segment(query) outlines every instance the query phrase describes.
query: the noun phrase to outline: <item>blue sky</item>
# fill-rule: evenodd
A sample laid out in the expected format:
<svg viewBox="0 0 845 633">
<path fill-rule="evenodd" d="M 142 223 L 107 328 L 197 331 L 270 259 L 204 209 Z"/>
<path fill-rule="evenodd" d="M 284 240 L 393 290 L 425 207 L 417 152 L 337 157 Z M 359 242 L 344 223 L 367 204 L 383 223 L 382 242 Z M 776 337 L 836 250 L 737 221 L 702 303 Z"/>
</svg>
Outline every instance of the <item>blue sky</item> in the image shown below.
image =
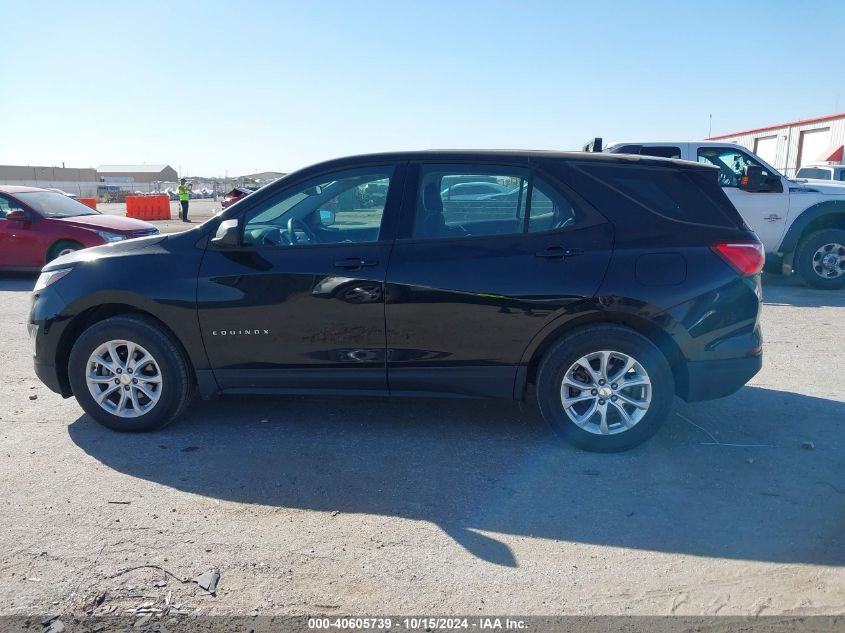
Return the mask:
<svg viewBox="0 0 845 633">
<path fill-rule="evenodd" d="M 640 1 L 427 1 L 125 2 L 27 2 L 0 0 L 3 34 L 0 46 L 0 164 L 91 166 L 113 163 L 168 163 L 193 175 L 238 175 L 258 170 L 289 171 L 326 158 L 371 151 L 454 147 L 576 149 L 595 134 L 611 141 L 706 137 L 711 112 L 714 134 L 845 110 L 845 86 L 839 49 L 845 26 L 845 1 L 819 0 L 809 5 L 777 0 L 686 2 Z"/>
</svg>

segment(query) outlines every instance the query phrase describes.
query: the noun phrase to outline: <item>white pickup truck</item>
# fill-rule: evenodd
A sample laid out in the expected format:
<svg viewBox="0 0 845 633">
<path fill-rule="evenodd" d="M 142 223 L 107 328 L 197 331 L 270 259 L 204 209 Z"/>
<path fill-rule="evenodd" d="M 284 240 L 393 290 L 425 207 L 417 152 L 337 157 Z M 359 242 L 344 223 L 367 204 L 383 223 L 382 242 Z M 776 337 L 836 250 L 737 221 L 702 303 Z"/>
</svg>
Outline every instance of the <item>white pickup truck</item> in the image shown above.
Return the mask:
<svg viewBox="0 0 845 633">
<path fill-rule="evenodd" d="M 845 184 L 829 184 L 800 182 L 788 179 L 748 149 L 737 144 L 701 141 L 697 142 L 668 142 L 620 143 L 604 149 L 609 152 L 647 155 L 709 163 L 719 167 L 719 181 L 728 197 L 763 243 L 767 254 L 766 271 L 787 274 L 797 271 L 809 286 L 826 289 L 845 287 Z M 588 147 L 599 150 L 600 138 Z"/>
</svg>

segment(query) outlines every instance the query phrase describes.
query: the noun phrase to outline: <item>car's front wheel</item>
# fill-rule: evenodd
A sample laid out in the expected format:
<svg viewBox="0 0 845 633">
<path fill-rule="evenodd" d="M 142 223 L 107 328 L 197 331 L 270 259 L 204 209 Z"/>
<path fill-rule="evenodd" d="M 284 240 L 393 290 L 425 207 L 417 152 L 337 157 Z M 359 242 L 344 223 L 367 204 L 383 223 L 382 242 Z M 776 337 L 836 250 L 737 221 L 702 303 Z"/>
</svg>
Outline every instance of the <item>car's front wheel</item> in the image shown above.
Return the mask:
<svg viewBox="0 0 845 633">
<path fill-rule="evenodd" d="M 826 289 L 837 289 L 845 287 L 845 230 L 839 229 L 825 229 L 813 233 L 803 240 L 797 255 L 797 270 L 807 285 L 817 288 Z"/>
<path fill-rule="evenodd" d="M 595 452 L 613 452 L 627 450 L 646 440 L 658 430 L 670 411 L 675 389 L 672 371 L 664 355 L 650 340 L 628 328 L 612 325 L 587 326 L 564 337 L 547 352 L 542 361 L 537 375 L 536 388 L 538 403 L 544 418 L 559 435 L 577 447 Z"/>
<path fill-rule="evenodd" d="M 51 246 L 46 255 L 46 261 L 49 262 L 59 257 L 84 248 L 83 244 L 70 240 L 61 240 Z"/>
<path fill-rule="evenodd" d="M 72 348 L 68 365 L 69 379 L 74 395 L 86 413 L 106 427 L 120 431 L 147 431 L 165 426 L 181 414 L 191 398 L 193 385 L 187 361 L 177 342 L 150 318 L 140 315 L 122 315 L 98 322 L 83 332 Z"/>
</svg>

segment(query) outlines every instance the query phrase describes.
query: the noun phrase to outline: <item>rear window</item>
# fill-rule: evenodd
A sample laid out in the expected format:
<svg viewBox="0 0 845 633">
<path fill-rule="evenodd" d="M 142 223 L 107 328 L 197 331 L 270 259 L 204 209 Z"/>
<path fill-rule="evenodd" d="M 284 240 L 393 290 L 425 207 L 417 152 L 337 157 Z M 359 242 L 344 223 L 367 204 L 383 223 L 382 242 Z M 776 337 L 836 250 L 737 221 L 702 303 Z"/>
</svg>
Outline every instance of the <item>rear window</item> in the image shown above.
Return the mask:
<svg viewBox="0 0 845 633">
<path fill-rule="evenodd" d="M 819 168 L 801 168 L 797 173 L 796 177 L 799 178 L 830 180 L 832 179 L 832 174 L 830 170 Z"/>
<path fill-rule="evenodd" d="M 715 170 L 678 169 L 637 165 L 589 164 L 581 163 L 577 168 L 612 191 L 645 210 L 670 221 L 704 226 L 733 227 L 742 226 L 742 221 L 737 212 L 718 185 Z"/>
<path fill-rule="evenodd" d="M 609 151 L 609 153 L 621 153 L 634 154 L 675 159 L 681 159 L 681 149 L 677 146 L 653 146 L 631 145 L 622 145 L 613 147 Z"/>
<path fill-rule="evenodd" d="M 650 156 L 674 159 L 681 159 L 681 151 L 679 147 L 675 146 L 646 146 L 641 149 L 640 154 Z"/>
</svg>

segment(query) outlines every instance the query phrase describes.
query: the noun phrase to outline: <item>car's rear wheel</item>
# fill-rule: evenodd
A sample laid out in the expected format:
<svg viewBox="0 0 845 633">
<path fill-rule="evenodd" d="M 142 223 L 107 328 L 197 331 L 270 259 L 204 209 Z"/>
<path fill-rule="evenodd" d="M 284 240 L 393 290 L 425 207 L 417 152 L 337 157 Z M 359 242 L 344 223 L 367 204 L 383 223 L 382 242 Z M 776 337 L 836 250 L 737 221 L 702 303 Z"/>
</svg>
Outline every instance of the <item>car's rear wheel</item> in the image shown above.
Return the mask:
<svg viewBox="0 0 845 633">
<path fill-rule="evenodd" d="M 845 230 L 839 229 L 825 229 L 813 233 L 803 240 L 797 255 L 797 270 L 807 285 L 822 289 L 836 289 L 845 287 Z"/>
<path fill-rule="evenodd" d="M 564 337 L 545 354 L 538 371 L 536 389 L 538 403 L 544 418 L 556 433 L 575 446 L 589 451 L 612 452 L 627 450 L 650 438 L 661 426 L 670 411 L 675 389 L 672 371 L 663 353 L 647 338 L 628 328 L 612 325 L 596 325 L 586 327 Z"/>
<path fill-rule="evenodd" d="M 47 253 L 46 261 L 49 262 L 59 257 L 84 248 L 83 244 L 70 240 L 61 240 L 51 246 Z"/>
<path fill-rule="evenodd" d="M 181 414 L 191 398 L 193 387 L 187 361 L 176 341 L 151 319 L 140 315 L 126 315 L 111 318 L 97 323 L 83 332 L 72 348 L 68 364 L 69 377 L 73 393 L 86 413 L 106 427 L 119 431 L 147 431 L 165 426 Z"/>
</svg>

